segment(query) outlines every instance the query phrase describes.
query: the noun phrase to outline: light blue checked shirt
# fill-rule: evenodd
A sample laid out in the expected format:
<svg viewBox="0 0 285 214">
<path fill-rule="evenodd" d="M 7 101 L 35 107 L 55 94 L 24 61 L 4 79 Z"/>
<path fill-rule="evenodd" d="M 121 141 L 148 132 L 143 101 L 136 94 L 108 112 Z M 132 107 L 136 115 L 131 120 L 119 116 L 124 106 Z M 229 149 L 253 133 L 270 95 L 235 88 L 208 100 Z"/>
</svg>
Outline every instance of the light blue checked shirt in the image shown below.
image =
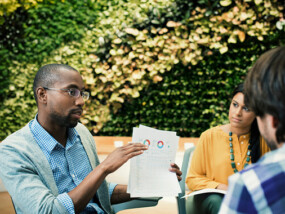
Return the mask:
<svg viewBox="0 0 285 214">
<path fill-rule="evenodd" d="M 68 137 L 67 142 L 65 148 L 53 138 L 38 122 L 37 117 L 29 123 L 29 126 L 33 135 L 47 159 L 51 167 L 56 184 L 57 185 L 59 194 L 57 198 L 63 205 L 67 209 L 70 214 L 74 214 L 74 206 L 72 200 L 67 193 L 74 189 L 74 188 L 80 184 L 83 180 L 92 170 L 88 157 L 81 142 L 80 137 L 77 132 L 73 127 L 68 130 Z M 93 201 L 93 198 L 82 213 L 94 213 L 95 209 L 98 214 L 103 214 L 104 212 L 98 204 Z M 110 183 L 109 188 L 109 196 L 111 197 L 116 184 Z"/>
<path fill-rule="evenodd" d="M 285 213 L 285 144 L 280 148 L 265 154 L 257 163 L 249 166 L 240 172 L 230 176 L 228 191 L 224 199 L 219 212 L 221 214 L 229 214 L 248 213 L 252 214 L 256 213 L 273 214 Z"/>
</svg>

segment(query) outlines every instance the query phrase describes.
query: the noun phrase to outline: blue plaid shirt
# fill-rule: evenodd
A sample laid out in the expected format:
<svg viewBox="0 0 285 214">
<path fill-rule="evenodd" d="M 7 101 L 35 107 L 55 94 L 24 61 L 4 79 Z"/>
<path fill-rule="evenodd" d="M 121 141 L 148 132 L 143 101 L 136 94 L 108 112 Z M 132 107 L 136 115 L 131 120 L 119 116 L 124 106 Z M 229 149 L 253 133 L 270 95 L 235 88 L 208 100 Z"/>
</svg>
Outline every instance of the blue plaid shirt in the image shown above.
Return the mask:
<svg viewBox="0 0 285 214">
<path fill-rule="evenodd" d="M 69 213 L 74 214 L 74 206 L 72 200 L 67 193 L 72 190 L 81 183 L 86 176 L 92 171 L 92 168 L 87 155 L 81 142 L 80 137 L 77 132 L 73 127 L 68 130 L 68 137 L 67 142 L 65 148 L 53 138 L 38 122 L 37 117 L 29 123 L 29 126 L 33 135 L 47 159 L 50 164 L 56 184 L 57 185 L 59 194 L 57 198 L 63 205 L 67 209 Z M 94 203 L 93 198 L 82 213 L 94 213 L 95 209 L 98 214 L 103 214 L 104 212 L 98 204 Z M 109 195 L 110 197 L 116 185 L 117 184 L 109 184 Z"/>
<path fill-rule="evenodd" d="M 230 176 L 229 181 L 229 187 L 220 209 L 219 213 L 226 214 L 248 213 L 252 214 L 257 213 L 261 213 L 268 214 L 272 213 L 276 214 L 281 213 L 285 213 L 285 144 L 282 147 L 266 154 L 255 164 L 250 165 L 239 173 Z"/>
</svg>

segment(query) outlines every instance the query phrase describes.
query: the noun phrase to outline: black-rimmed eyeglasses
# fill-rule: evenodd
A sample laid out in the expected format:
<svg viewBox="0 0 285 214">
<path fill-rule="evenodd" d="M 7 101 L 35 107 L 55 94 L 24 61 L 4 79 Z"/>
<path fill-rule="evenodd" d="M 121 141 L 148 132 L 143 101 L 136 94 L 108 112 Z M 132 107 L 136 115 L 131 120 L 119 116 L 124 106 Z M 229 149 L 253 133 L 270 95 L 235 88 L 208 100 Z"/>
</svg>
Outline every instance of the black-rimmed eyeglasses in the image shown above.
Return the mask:
<svg viewBox="0 0 285 214">
<path fill-rule="evenodd" d="M 85 101 L 89 99 L 89 92 L 83 91 L 80 90 L 76 88 L 64 89 L 51 88 L 43 87 L 46 90 L 50 90 L 63 91 L 68 92 L 68 94 L 72 97 L 78 98 L 81 94 L 82 97 Z"/>
</svg>

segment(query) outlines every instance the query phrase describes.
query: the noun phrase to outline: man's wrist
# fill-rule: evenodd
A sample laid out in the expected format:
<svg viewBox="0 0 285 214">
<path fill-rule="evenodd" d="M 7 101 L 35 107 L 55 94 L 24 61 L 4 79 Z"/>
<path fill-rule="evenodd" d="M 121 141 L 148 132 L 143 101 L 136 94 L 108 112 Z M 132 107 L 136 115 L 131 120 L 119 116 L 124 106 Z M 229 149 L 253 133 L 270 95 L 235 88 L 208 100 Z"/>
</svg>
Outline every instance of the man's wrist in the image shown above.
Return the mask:
<svg viewBox="0 0 285 214">
<path fill-rule="evenodd" d="M 96 169 L 99 170 L 100 173 L 105 177 L 111 173 L 109 172 L 108 171 L 108 166 L 107 168 L 106 163 L 105 165 L 103 161 L 102 163 L 97 166 Z"/>
</svg>

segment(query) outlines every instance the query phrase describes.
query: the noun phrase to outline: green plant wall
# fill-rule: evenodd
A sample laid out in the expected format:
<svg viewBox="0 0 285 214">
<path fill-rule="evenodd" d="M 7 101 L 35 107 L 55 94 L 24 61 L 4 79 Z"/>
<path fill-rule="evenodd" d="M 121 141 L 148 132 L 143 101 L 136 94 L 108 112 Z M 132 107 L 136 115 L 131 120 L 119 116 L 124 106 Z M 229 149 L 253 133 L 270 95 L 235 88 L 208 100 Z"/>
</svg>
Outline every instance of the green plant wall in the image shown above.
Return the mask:
<svg viewBox="0 0 285 214">
<path fill-rule="evenodd" d="M 99 132 L 98 135 L 117 136 L 132 136 L 132 128 L 142 124 L 160 129 L 167 130 L 176 131 L 179 136 L 184 137 L 199 137 L 202 132 L 211 127 L 218 125 L 224 124 L 228 122 L 228 110 L 234 88 L 243 81 L 248 70 L 258 55 L 262 54 L 266 50 L 279 45 L 281 37 L 279 36 L 269 38 L 261 43 L 253 40 L 247 41 L 241 44 L 233 44 L 229 46 L 229 51 L 224 56 L 217 53 L 207 57 L 196 65 L 188 67 L 178 63 L 170 72 L 165 73 L 161 82 L 157 83 L 153 83 L 140 92 L 140 97 L 134 99 L 125 103 L 118 112 L 111 114 L 111 118 Z"/>
<path fill-rule="evenodd" d="M 0 139 L 23 126 L 34 116 L 37 111 L 32 93 L 32 80 L 39 67 L 48 63 L 66 63 L 78 69 L 81 73 L 91 94 L 91 98 L 86 104 L 82 121 L 94 134 L 109 135 L 130 135 L 130 128 L 142 123 L 165 129 L 174 129 L 180 131 L 182 136 L 198 135 L 202 129 L 226 121 L 225 107 L 230 89 L 244 77 L 247 69 L 262 52 L 272 47 L 284 44 L 284 5 L 276 0 L 264 1 L 254 0 L 238 1 L 224 0 L 220 1 L 208 0 L 191 1 L 181 0 L 173 1 L 155 0 L 145 1 L 127 0 L 123 1 L 119 0 L 104 1 L 88 0 L 77 1 L 73 0 L 57 1 L 42 0 L 28 8 L 21 6 L 0 15 L 3 21 L 0 26 L 0 93 Z M 156 109 L 153 105 L 159 107 L 157 99 L 163 99 L 165 106 Z M 118 118 L 129 118 L 123 123 L 114 121 Z M 130 112 L 128 116 L 124 115 L 126 111 Z M 193 115 L 190 120 L 187 115 Z"/>
</svg>

